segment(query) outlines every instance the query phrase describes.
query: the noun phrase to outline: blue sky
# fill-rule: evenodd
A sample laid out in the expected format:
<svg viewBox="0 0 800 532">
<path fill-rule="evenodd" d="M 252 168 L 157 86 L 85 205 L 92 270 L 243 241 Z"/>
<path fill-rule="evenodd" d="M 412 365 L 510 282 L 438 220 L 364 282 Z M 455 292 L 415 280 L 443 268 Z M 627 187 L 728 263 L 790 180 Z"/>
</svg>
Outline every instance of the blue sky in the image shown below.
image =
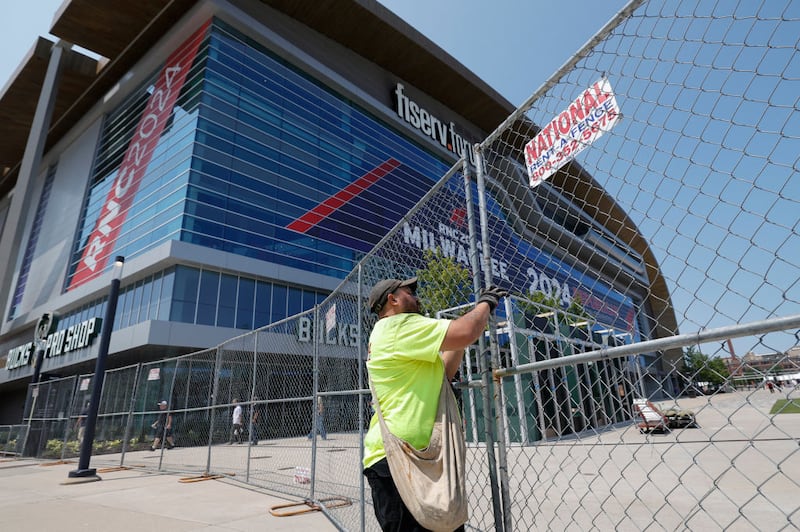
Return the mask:
<svg viewBox="0 0 800 532">
<path fill-rule="evenodd" d="M 618 0 L 591 1 L 584 0 L 563 0 L 559 2 L 546 2 L 539 0 L 502 0 L 490 3 L 480 0 L 381 0 L 383 4 L 440 46 L 491 85 L 514 104 L 519 105 L 619 10 L 628 2 Z M 39 35 L 47 36 L 55 14 L 63 0 L 40 0 L 30 1 L 0 0 L 7 23 L 0 35 L 0 79 L 4 85 Z M 480 31 L 468 30 L 479 25 Z"/>
<path fill-rule="evenodd" d="M 0 79 L 0 83 L 4 87 L 19 64 L 33 45 L 38 35 L 47 36 L 55 14 L 62 0 L 40 0 L 32 1 L 0 0 L 0 4 L 6 22 L 0 35 Z"/>
<path fill-rule="evenodd" d="M 620 10 L 628 1 L 604 0 L 600 2 L 581 0 L 566 0 L 555 2 L 536 0 L 501 0 L 493 2 L 474 0 L 380 0 L 383 4 L 466 66 L 516 106 L 520 105 Z"/>
</svg>

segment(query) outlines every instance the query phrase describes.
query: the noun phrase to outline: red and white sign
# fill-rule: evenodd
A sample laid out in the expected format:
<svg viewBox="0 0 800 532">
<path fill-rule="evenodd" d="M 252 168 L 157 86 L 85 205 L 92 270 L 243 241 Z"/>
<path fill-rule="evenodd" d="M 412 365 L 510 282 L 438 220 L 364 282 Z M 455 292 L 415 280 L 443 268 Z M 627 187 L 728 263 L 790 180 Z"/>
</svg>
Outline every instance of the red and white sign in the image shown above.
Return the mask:
<svg viewBox="0 0 800 532">
<path fill-rule="evenodd" d="M 336 329 L 336 305 L 334 302 L 331 306 L 326 313 L 325 319 L 326 323 L 326 334 Z"/>
<path fill-rule="evenodd" d="M 99 213 L 98 218 L 83 250 L 82 256 L 69 285 L 70 290 L 93 278 L 104 271 L 137 191 L 193 62 L 209 25 L 209 20 L 168 58 L 164 67 L 158 78 L 119 168 L 116 178 Z"/>
<path fill-rule="evenodd" d="M 620 111 L 611 86 L 607 79 L 603 78 L 596 82 L 573 101 L 570 106 L 555 118 L 527 143 L 524 149 L 526 163 L 531 187 L 535 187 L 549 177 L 616 124 L 620 116 Z"/>
<path fill-rule="evenodd" d="M 296 466 L 293 479 L 294 483 L 301 484 L 306 484 L 310 483 L 311 476 L 310 472 L 310 468 Z"/>
</svg>

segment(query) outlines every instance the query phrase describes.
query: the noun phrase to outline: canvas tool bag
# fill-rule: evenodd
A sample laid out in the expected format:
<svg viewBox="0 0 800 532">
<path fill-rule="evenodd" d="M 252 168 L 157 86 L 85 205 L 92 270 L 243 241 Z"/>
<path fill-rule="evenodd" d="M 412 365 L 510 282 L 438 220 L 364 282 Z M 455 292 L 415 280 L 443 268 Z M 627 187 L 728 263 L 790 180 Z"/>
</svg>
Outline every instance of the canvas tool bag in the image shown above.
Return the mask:
<svg viewBox="0 0 800 532">
<path fill-rule="evenodd" d="M 393 435 L 386 426 L 374 388 L 370 379 L 370 385 L 374 403 L 379 419 L 385 452 L 392 478 L 404 503 L 416 520 L 424 527 L 433 531 L 452 531 L 466 522 L 468 518 L 467 499 L 465 485 L 465 457 L 466 447 L 457 403 L 447 380 L 443 377 L 438 407 L 429 445 L 425 449 L 417 450 L 405 441 Z"/>
</svg>

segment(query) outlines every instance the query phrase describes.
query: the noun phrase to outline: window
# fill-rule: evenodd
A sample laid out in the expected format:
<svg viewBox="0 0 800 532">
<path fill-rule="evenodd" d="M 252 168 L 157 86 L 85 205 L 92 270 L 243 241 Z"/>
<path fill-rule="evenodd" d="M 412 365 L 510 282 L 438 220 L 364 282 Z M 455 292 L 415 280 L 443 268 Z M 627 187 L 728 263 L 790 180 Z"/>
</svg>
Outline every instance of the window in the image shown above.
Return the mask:
<svg viewBox="0 0 800 532">
<path fill-rule="evenodd" d="M 287 293 L 287 289 L 285 286 L 273 285 L 272 303 L 271 310 L 271 319 L 270 323 L 281 320 L 287 317 L 286 307 Z"/>
<path fill-rule="evenodd" d="M 224 327 L 233 327 L 235 323 L 236 304 L 238 292 L 238 277 L 231 275 L 223 274 L 221 278 L 219 304 L 219 310 L 217 318 L 217 326 Z"/>
<path fill-rule="evenodd" d="M 199 270 L 194 269 L 183 266 L 177 266 L 175 270 L 174 289 L 172 300 L 172 306 L 170 314 L 170 321 L 193 323 L 195 322 L 195 313 L 197 304 L 198 288 L 200 274 Z"/>
<path fill-rule="evenodd" d="M 271 323 L 272 287 L 272 283 L 261 281 L 257 281 L 256 284 L 254 328 L 258 328 Z"/>
<path fill-rule="evenodd" d="M 298 314 L 304 310 L 303 306 L 302 289 L 292 287 L 288 289 L 287 304 L 287 315 L 292 316 Z"/>
<path fill-rule="evenodd" d="M 204 325 L 216 325 L 218 295 L 220 291 L 220 274 L 217 272 L 203 270 L 200 276 L 200 282 L 196 323 Z"/>
<path fill-rule="evenodd" d="M 158 313 L 156 319 L 162 321 L 168 321 L 171 313 L 172 304 L 171 305 L 175 279 L 175 268 L 171 268 L 164 272 L 161 284 L 161 289 L 158 302 Z"/>
<path fill-rule="evenodd" d="M 253 328 L 254 294 L 256 281 L 251 279 L 239 278 L 239 288 L 236 313 L 236 328 L 249 330 Z"/>
</svg>

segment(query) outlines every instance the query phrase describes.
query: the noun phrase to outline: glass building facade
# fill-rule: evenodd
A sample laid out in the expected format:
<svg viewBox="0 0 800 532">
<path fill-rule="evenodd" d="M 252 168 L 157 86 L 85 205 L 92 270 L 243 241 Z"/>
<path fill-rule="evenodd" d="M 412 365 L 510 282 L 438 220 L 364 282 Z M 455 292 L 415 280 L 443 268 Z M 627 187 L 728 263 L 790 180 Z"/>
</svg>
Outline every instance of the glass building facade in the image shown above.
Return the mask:
<svg viewBox="0 0 800 532">
<path fill-rule="evenodd" d="M 176 240 L 340 280 L 404 216 L 450 166 L 355 103 L 343 97 L 220 20 L 214 19 L 203 29 L 195 57 L 148 164 L 112 249 L 105 250 L 107 258 L 119 255 L 131 259 L 167 241 Z M 313 286 L 294 286 L 276 281 L 267 267 L 261 279 L 201 268 L 178 266 L 152 275 L 124 289 L 115 326 L 121 328 L 149 319 L 244 329 L 256 328 L 311 308 L 325 296 Z M 129 152 L 158 91 L 165 66 L 118 105 L 104 121 L 93 173 L 69 269 L 74 273 L 102 216 Z M 534 263 L 541 270 L 530 290 L 549 290 L 572 279 L 571 291 L 587 296 L 587 288 L 629 315 L 616 327 L 631 331 L 633 301 L 601 284 L 588 272 L 575 270 L 510 233 L 501 205 L 488 198 L 495 232 L 501 240 L 515 243 L 508 263 L 521 262 L 513 286 L 527 291 L 530 276 L 525 264 Z M 317 210 L 332 198 L 342 200 L 321 216 Z M 310 214 L 316 223 L 303 225 Z"/>
<path fill-rule="evenodd" d="M 113 250 L 108 250 L 107 256 L 122 255 L 130 259 L 168 240 L 177 240 L 337 278 L 344 278 L 362 254 L 376 243 L 449 167 L 354 104 L 306 76 L 221 21 L 215 20 L 202 44 L 165 131 L 159 141 Z M 71 267 L 74 273 L 107 196 L 145 103 L 153 91 L 155 76 L 106 118 Z M 389 195 L 378 182 L 362 195 L 364 212 L 343 212 L 335 221 L 337 238 L 290 229 L 289 225 L 319 204 L 390 161 L 393 181 L 404 182 L 405 197 L 382 202 Z"/>
<path fill-rule="evenodd" d="M 196 268 L 180 265 L 157 272 L 121 289 L 113 329 L 121 329 L 150 320 L 166 321 L 250 330 L 278 321 L 311 308 L 322 301 L 327 296 L 325 292 L 215 271 L 205 268 Z M 58 325 L 61 330 L 95 317 L 105 316 L 106 297 L 85 304 L 61 317 Z"/>
</svg>

